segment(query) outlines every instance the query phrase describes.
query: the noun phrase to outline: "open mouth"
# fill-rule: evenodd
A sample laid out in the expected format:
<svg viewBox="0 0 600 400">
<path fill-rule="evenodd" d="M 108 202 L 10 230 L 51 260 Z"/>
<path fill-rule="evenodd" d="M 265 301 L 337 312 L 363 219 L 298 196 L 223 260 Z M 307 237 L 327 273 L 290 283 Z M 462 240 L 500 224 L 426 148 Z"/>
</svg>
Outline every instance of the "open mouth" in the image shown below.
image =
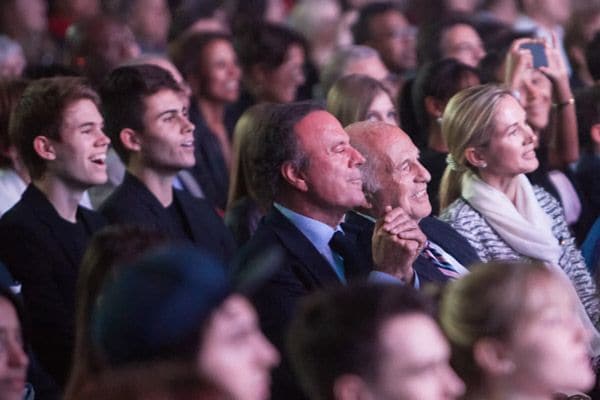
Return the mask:
<svg viewBox="0 0 600 400">
<path fill-rule="evenodd" d="M 189 148 L 193 148 L 194 146 L 194 141 L 195 140 L 191 139 L 187 141 L 186 141 L 181 144 L 182 147 Z"/>
<path fill-rule="evenodd" d="M 100 165 L 104 166 L 106 162 L 106 154 L 98 154 L 100 155 L 96 155 L 90 158 L 91 159 L 89 160 L 98 165 Z"/>
</svg>

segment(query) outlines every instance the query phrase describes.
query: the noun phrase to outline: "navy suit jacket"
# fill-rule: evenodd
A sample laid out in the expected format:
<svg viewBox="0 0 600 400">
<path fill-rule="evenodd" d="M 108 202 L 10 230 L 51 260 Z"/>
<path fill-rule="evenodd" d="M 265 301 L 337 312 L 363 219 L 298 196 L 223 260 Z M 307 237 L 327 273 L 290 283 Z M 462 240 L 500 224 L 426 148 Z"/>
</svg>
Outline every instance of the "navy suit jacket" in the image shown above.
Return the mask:
<svg viewBox="0 0 600 400">
<path fill-rule="evenodd" d="M 234 279 L 245 281 L 247 286 L 249 279 L 253 281 L 254 293 L 251 297 L 258 313 L 263 331 L 276 347 L 284 354 L 284 337 L 288 324 L 294 315 L 298 302 L 309 293 L 322 288 L 341 284 L 340 280 L 329 263 L 303 234 L 283 215 L 273 207 L 262 221 L 254 235 L 241 249 L 234 263 Z M 273 398 L 291 399 L 302 398 L 298 388 L 293 384 L 285 357 L 282 366 L 274 374 Z M 346 269 L 347 280 L 358 280 L 368 275 L 372 267 L 370 260 L 362 258 L 357 260 L 351 269 Z M 350 232 L 346 232 L 352 240 L 356 240 Z"/>
<path fill-rule="evenodd" d="M 474 263 L 480 261 L 480 259 L 468 241 L 457 232 L 448 224 L 434 217 L 429 216 L 422 219 L 419 223 L 420 228 L 429 240 L 440 246 L 460 263 L 467 268 Z M 442 274 L 431 260 L 420 254 L 413 264 L 413 268 L 422 283 L 432 282 L 442 283 L 448 281 L 448 276 Z M 370 220 L 354 212 L 349 212 L 346 217 L 346 221 L 352 225 L 359 226 L 364 230 L 363 237 L 370 238 L 373 232 L 375 224 Z M 365 252 L 370 252 L 370 243 L 363 240 L 362 244 Z"/>
<path fill-rule="evenodd" d="M 65 222 L 40 190 L 33 185 L 29 185 L 19 202 L 0 219 L 0 260 L 5 263 L 14 278 L 22 284 L 22 294 L 27 315 L 31 323 L 31 344 L 41 363 L 59 385 L 64 385 L 70 366 L 74 335 L 75 289 L 79 267 L 88 239 L 96 231 L 105 225 L 104 217 L 94 211 L 79 207 L 77 211 L 77 220 L 81 223 L 86 234 L 85 238 L 73 238 L 71 231 L 65 231 Z"/>
<path fill-rule="evenodd" d="M 170 225 L 171 216 L 157 199 L 141 181 L 131 174 L 126 173 L 124 180 L 101 206 L 100 211 L 111 224 L 131 224 L 162 232 Z M 226 264 L 231 260 L 235 247 L 233 236 L 207 201 L 193 197 L 184 191 L 173 189 L 174 201 L 178 203 L 192 243 L 210 252 Z"/>
</svg>

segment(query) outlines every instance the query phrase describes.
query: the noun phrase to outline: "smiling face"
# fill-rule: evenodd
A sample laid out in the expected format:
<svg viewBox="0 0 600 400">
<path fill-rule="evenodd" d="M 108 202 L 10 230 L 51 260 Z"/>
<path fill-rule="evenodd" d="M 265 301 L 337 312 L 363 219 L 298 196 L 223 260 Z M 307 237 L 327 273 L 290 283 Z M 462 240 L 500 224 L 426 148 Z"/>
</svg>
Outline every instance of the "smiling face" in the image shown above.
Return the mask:
<svg viewBox="0 0 600 400">
<path fill-rule="evenodd" d="M 103 133 L 103 119 L 98 110 L 97 106 L 91 100 L 81 99 L 70 104 L 63 112 L 62 124 L 60 128 L 60 140 L 49 139 L 54 151 L 46 166 L 49 173 L 57 177 L 67 185 L 77 190 L 84 190 L 92 186 L 105 183 L 107 179 L 107 174 L 105 161 L 110 139 Z"/>
<path fill-rule="evenodd" d="M 203 336 L 203 340 L 198 358 L 199 369 L 206 376 L 234 398 L 241 400 L 265 400 L 269 398 L 270 392 L 270 370 L 279 363 L 279 356 L 277 352 L 260 331 L 255 311 L 247 300 L 238 295 L 233 295 L 226 300 L 213 315 Z"/>
<path fill-rule="evenodd" d="M 12 304 L 4 297 L 0 297 L 0 400 L 22 400 L 26 376 L 28 362 L 28 358 L 23 349 L 23 345 L 21 327 L 14 308 Z"/>
<path fill-rule="evenodd" d="M 525 394 L 529 394 L 530 398 L 548 396 L 557 391 L 565 392 L 580 391 L 584 392 L 592 387 L 595 379 L 591 366 L 589 352 L 590 333 L 585 330 L 579 317 L 577 300 L 573 294 L 573 290 L 568 288 L 564 282 L 553 276 L 538 276 L 531 279 L 522 315 L 517 318 L 517 323 L 513 330 L 514 334 L 506 345 L 506 353 L 515 367 L 510 378 Z"/>
<path fill-rule="evenodd" d="M 416 314 L 409 314 L 395 317 L 386 322 L 380 331 L 379 336 L 382 358 L 375 383 L 372 387 L 373 398 L 384 400 L 398 400 L 409 399 L 436 400 L 457 399 L 464 391 L 464 385 L 449 365 L 450 349 L 440 330 L 432 319 L 426 315 Z"/>
<path fill-rule="evenodd" d="M 367 162 L 373 162 L 375 169 L 374 173 L 378 188 L 373 195 L 372 202 L 376 213 L 380 216 L 386 206 L 401 207 L 413 220 L 418 221 L 431 214 L 431 206 L 427 192 L 427 185 L 431 178 L 430 174 L 419 161 L 419 151 L 407 135 L 398 128 L 389 126 L 382 126 L 376 134 L 372 136 L 367 146 L 372 147 L 370 152 L 375 159 Z"/>
<path fill-rule="evenodd" d="M 262 87 L 261 90 L 262 100 L 280 103 L 287 103 L 295 100 L 298 87 L 302 85 L 305 81 L 305 77 L 303 69 L 304 65 L 305 57 L 304 51 L 301 46 L 293 43 L 289 48 L 282 64 L 272 70 L 264 71 L 264 76 L 261 83 Z"/>
<path fill-rule="evenodd" d="M 370 105 L 366 115 L 365 120 L 369 121 L 384 122 L 388 124 L 398 126 L 397 118 L 397 114 L 393 103 L 390 97 L 386 92 L 380 91 L 373 99 Z"/>
<path fill-rule="evenodd" d="M 144 165 L 148 168 L 170 174 L 175 173 L 182 169 L 192 167 L 195 163 L 193 130 L 195 126 L 188 120 L 186 103 L 180 94 L 170 89 L 163 89 L 153 95 L 146 97 L 144 101 L 145 111 L 143 116 L 144 132 L 138 135 L 140 143 L 140 156 Z"/>
<path fill-rule="evenodd" d="M 299 147 L 308 160 L 307 165 L 299 172 L 302 179 L 300 190 L 305 192 L 304 199 L 307 205 L 317 214 L 313 216 L 317 219 L 322 215 L 324 219 L 319 219 L 335 226 L 340 220 L 334 221 L 352 208 L 363 205 L 365 201 L 362 189 L 362 180 L 359 166 L 364 162 L 364 158 L 355 148 L 350 145 L 348 136 L 337 119 L 327 112 L 318 110 L 310 113 L 298 122 L 294 128 L 299 142 Z"/>
<path fill-rule="evenodd" d="M 480 168 L 484 162 L 488 166 L 479 169 L 481 175 L 486 180 L 501 178 L 511 178 L 522 173 L 528 173 L 534 171 L 539 165 L 535 152 L 536 138 L 531 128 L 526 121 L 526 113 L 517 101 L 511 96 L 504 96 L 496 108 L 494 120 L 495 128 L 488 144 L 479 148 L 481 159 L 475 166 Z"/>
<path fill-rule="evenodd" d="M 241 71 L 238 65 L 236 54 L 231 43 L 227 40 L 217 39 L 206 45 L 202 53 L 203 60 L 202 65 L 203 87 L 198 95 L 222 103 L 232 103 L 238 100 L 240 88 Z"/>
</svg>

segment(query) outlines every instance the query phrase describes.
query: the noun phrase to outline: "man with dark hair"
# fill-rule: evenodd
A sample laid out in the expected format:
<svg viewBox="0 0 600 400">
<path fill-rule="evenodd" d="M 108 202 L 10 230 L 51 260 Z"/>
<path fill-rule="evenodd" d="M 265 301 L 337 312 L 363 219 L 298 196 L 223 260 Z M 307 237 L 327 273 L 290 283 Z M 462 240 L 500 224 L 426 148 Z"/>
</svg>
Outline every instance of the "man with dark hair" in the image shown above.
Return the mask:
<svg viewBox="0 0 600 400">
<path fill-rule="evenodd" d="M 358 19 L 352 29 L 355 44 L 370 46 L 378 51 L 387 68 L 395 74 L 401 77 L 407 73 L 413 71 L 416 66 L 415 42 L 416 30 L 409 22 L 398 5 L 392 2 L 376 2 L 367 5 L 361 9 Z"/>
<path fill-rule="evenodd" d="M 107 178 L 105 159 L 110 140 L 103 133 L 103 119 L 98 109 L 99 101 L 97 94 L 78 78 L 51 78 L 34 81 L 26 89 L 13 114 L 10 126 L 10 135 L 31 177 L 32 181 L 17 204 L 0 219 L 0 260 L 4 261 L 13 275 L 21 284 L 26 310 L 32 325 L 32 347 L 42 364 L 59 385 L 64 385 L 70 364 L 74 334 L 75 287 L 79 264 L 88 241 L 94 232 L 104 225 L 104 219 L 96 213 L 78 206 L 84 191 L 92 186 L 104 183 Z"/>
<path fill-rule="evenodd" d="M 365 203 L 359 166 L 365 161 L 358 151 L 350 145 L 348 136 L 336 118 L 312 102 L 274 105 L 268 122 L 257 132 L 257 142 L 262 144 L 251 161 L 254 166 L 250 181 L 261 204 L 273 205 L 255 234 L 242 249 L 235 264 L 236 276 L 261 277 L 253 299 L 261 320 L 261 325 L 267 336 L 279 349 L 283 348 L 284 332 L 300 298 L 317 289 L 361 279 L 370 274 L 373 267 L 401 279 L 408 278 L 398 267 L 404 254 L 396 253 L 393 230 L 397 228 L 395 219 L 379 222 L 375 230 L 373 260 L 368 251 L 356 251 L 366 243 L 371 248 L 371 234 L 365 240 L 360 229 L 342 224 L 346 212 Z M 274 398 L 294 398 L 294 388 L 290 386 L 286 370 L 282 369 L 275 374 Z"/>
<path fill-rule="evenodd" d="M 322 292 L 313 295 L 304 302 L 290 328 L 288 339 L 288 347 L 292 364 L 306 393 L 314 400 L 341 400 L 363 398 L 386 400 L 433 400 L 456 399 L 464 392 L 464 385 L 449 365 L 450 347 L 432 316 L 427 303 L 412 288 L 386 285 L 361 285 Z"/>
<path fill-rule="evenodd" d="M 360 213 L 349 213 L 346 220 L 371 231 L 377 219 L 388 213 L 388 208 L 393 208 L 393 212 L 401 215 L 405 222 L 402 228 L 396 232 L 397 239 L 407 249 L 402 268 L 408 275 L 414 275 L 413 281 L 416 288 L 425 282 L 447 282 L 469 272 L 466 267 L 479 260 L 475 251 L 466 240 L 448 224 L 430 216 L 432 209 L 427 192 L 427 185 L 430 180 L 430 174 L 419 161 L 419 152 L 406 133 L 399 128 L 385 123 L 364 121 L 352 124 L 346 128 L 352 144 L 365 156 L 365 162 L 361 168 L 363 175 L 363 188 L 368 206 L 360 209 Z"/>
<path fill-rule="evenodd" d="M 195 164 L 193 131 L 195 126 L 187 118 L 187 104 L 180 87 L 166 70 L 152 65 L 138 65 L 117 68 L 110 74 L 101 87 L 101 92 L 107 132 L 112 139 L 115 150 L 126 165 L 127 171 L 124 181 L 102 205 L 101 211 L 111 223 L 127 223 L 144 226 L 163 232 L 170 240 L 197 244 L 212 253 L 223 262 L 228 262 L 234 247 L 233 237 L 206 200 L 193 198 L 184 191 L 173 189 L 174 178 L 180 170 L 191 167 Z"/>
</svg>

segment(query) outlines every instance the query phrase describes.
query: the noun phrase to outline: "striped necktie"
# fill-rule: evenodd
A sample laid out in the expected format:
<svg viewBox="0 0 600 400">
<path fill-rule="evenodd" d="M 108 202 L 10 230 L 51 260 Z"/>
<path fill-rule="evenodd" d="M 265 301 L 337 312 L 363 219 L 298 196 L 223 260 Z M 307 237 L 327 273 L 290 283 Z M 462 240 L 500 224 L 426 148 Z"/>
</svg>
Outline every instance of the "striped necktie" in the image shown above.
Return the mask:
<svg viewBox="0 0 600 400">
<path fill-rule="evenodd" d="M 460 275 L 454 268 L 445 258 L 439 251 L 434 248 L 428 240 L 422 252 L 422 254 L 433 262 L 441 273 L 453 279 L 457 279 Z"/>
</svg>

